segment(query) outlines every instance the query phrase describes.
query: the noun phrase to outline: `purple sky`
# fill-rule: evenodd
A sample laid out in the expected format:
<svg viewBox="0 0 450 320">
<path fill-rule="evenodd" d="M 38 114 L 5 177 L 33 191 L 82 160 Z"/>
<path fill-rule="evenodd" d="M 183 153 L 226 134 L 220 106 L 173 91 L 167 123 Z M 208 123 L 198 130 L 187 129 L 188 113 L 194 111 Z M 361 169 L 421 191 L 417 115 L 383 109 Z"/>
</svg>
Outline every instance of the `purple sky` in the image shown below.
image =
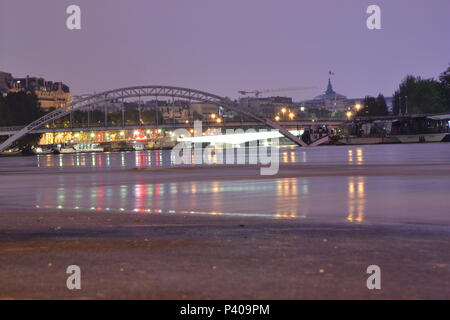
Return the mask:
<svg viewBox="0 0 450 320">
<path fill-rule="evenodd" d="M 18 77 L 28 74 L 67 83 L 74 94 L 89 93 L 128 86 L 162 84 L 189 87 L 235 98 L 238 90 L 312 86 L 317 89 L 280 94 L 293 96 L 296 100 L 313 97 L 325 90 L 329 69 L 335 72 L 333 81 L 335 90 L 350 97 L 359 97 L 380 92 L 390 96 L 406 74 L 436 77 L 450 64 L 450 0 L 444 0 L 234 0 L 27 0 L 0 0 L 0 70 L 9 72 Z M 80 5 L 82 12 L 82 31 L 66 30 L 66 7 L 71 4 Z M 369 31 L 366 26 L 366 7 L 371 4 L 378 4 L 382 10 L 382 30 Z"/>
</svg>

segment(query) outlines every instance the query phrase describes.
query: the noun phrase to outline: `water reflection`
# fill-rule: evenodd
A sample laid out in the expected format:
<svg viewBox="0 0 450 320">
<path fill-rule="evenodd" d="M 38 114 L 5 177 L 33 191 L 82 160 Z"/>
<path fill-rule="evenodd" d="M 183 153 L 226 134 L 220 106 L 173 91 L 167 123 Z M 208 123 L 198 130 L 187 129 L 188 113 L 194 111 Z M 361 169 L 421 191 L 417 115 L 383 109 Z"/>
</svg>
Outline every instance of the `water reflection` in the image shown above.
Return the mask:
<svg viewBox="0 0 450 320">
<path fill-rule="evenodd" d="M 175 166 L 174 157 L 170 150 L 154 150 L 150 151 L 123 152 L 111 153 L 87 153 L 50 155 L 37 155 L 36 160 L 37 168 L 52 167 L 64 168 L 71 167 L 105 169 L 112 168 L 165 168 Z M 307 155 L 306 151 L 301 151 L 297 149 L 280 151 L 280 163 L 301 163 L 307 162 Z M 253 149 L 245 153 L 235 152 L 235 164 L 258 163 L 257 149 Z M 214 153 L 208 153 L 203 163 L 215 164 L 219 164 L 226 160 L 226 154 Z M 196 154 L 191 153 L 191 163 L 195 163 Z"/>
<path fill-rule="evenodd" d="M 54 194 L 45 188 L 37 189 L 35 206 L 39 208 L 49 208 L 77 210 L 139 212 L 198 213 L 216 215 L 240 215 L 263 216 L 281 218 L 288 218 L 305 217 L 309 211 L 308 201 L 302 201 L 309 196 L 309 180 L 297 178 L 283 178 L 263 181 L 255 180 L 233 181 L 201 181 L 195 182 L 145 183 L 126 184 L 116 185 L 97 180 L 91 187 L 86 187 L 84 183 L 80 183 L 76 180 L 69 184 L 61 183 Z M 232 212 L 236 209 L 243 212 Z"/>
<path fill-rule="evenodd" d="M 348 209 L 347 222 L 356 222 L 360 223 L 363 222 L 366 203 L 365 194 L 365 177 L 348 177 Z"/>
<path fill-rule="evenodd" d="M 62 168 L 67 167 L 94 168 L 98 169 L 107 168 L 160 168 L 173 165 L 173 163 L 169 152 L 164 153 L 161 151 L 144 151 L 140 152 L 131 152 L 109 153 L 96 153 L 48 155 L 37 155 L 37 167 L 57 167 Z"/>
<path fill-rule="evenodd" d="M 297 217 L 297 211 L 298 209 L 297 202 L 291 200 L 297 198 L 297 179 L 293 178 L 286 178 L 277 180 L 277 205 L 275 217 L 280 218 L 293 218 Z"/>
<path fill-rule="evenodd" d="M 347 159 L 348 158 L 347 162 L 350 164 L 362 165 L 364 162 L 364 149 L 362 148 L 357 148 L 355 149 L 348 149 L 347 153 L 348 155 Z"/>
</svg>

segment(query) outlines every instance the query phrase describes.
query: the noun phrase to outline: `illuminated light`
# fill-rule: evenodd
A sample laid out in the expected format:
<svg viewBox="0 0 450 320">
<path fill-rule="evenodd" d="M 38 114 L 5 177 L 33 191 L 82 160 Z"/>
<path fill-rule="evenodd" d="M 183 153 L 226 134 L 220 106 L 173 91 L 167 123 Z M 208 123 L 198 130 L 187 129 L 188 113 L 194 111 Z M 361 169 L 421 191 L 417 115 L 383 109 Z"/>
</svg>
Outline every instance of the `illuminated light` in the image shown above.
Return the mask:
<svg viewBox="0 0 450 320">
<path fill-rule="evenodd" d="M 90 136 L 92 138 L 96 137 L 95 136 L 95 133 L 91 133 Z"/>
<path fill-rule="evenodd" d="M 139 135 L 139 130 L 135 130 L 134 133 L 134 135 Z"/>
<path fill-rule="evenodd" d="M 289 117 L 291 120 L 295 117 L 294 113 L 290 112 L 292 113 L 289 113 Z"/>
<path fill-rule="evenodd" d="M 221 123 L 222 121 L 223 120 L 219 118 L 215 121 L 218 123 Z"/>
<path fill-rule="evenodd" d="M 275 118 L 276 121 L 280 121 L 280 116 L 277 115 Z"/>
<path fill-rule="evenodd" d="M 189 120 L 186 120 L 185 123 L 188 124 L 189 124 Z"/>
<path fill-rule="evenodd" d="M 287 109 L 286 108 L 282 108 L 281 111 L 283 114 L 287 112 Z"/>
<path fill-rule="evenodd" d="M 355 107 L 356 110 L 359 111 L 360 111 L 361 107 L 362 107 L 361 104 L 356 104 Z"/>
<path fill-rule="evenodd" d="M 119 136 L 124 136 L 125 134 L 124 130 L 123 132 L 122 130 L 119 134 L 121 135 Z"/>
<path fill-rule="evenodd" d="M 157 130 L 159 134 L 160 133 L 163 131 L 160 129 Z"/>
<path fill-rule="evenodd" d="M 305 107 L 301 107 L 300 109 L 302 113 L 303 112 L 305 111 Z"/>
<path fill-rule="evenodd" d="M 214 119 L 216 118 L 216 114 L 211 114 L 211 118 Z"/>
<path fill-rule="evenodd" d="M 346 117 L 350 119 L 352 116 L 353 115 L 351 111 L 347 111 L 346 116 L 348 116 Z"/>
<path fill-rule="evenodd" d="M 263 140 L 283 137 L 282 133 L 276 132 L 255 132 L 251 133 L 224 134 L 201 135 L 195 136 L 189 135 L 191 136 L 185 137 L 179 136 L 179 141 L 186 141 L 194 143 L 202 143 L 206 142 L 211 143 L 227 143 L 237 145 L 249 141 L 259 140 Z M 290 130 L 291 134 L 299 135 L 303 134 L 304 130 Z"/>
<path fill-rule="evenodd" d="M 194 129 L 190 129 L 190 133 L 194 133 Z"/>
<path fill-rule="evenodd" d="M 151 130 L 147 129 L 149 130 L 146 130 L 147 135 L 148 134 L 151 134 Z"/>
</svg>

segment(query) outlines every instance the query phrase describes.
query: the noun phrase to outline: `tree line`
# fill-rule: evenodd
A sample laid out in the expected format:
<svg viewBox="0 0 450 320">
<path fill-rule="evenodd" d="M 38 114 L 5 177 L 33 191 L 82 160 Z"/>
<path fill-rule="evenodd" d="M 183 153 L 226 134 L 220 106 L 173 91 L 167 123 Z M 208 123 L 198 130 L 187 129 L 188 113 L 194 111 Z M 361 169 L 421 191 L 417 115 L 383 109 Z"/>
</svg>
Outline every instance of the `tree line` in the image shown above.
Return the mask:
<svg viewBox="0 0 450 320">
<path fill-rule="evenodd" d="M 436 79 L 432 78 L 428 79 L 424 79 L 419 76 L 407 75 L 400 84 L 393 96 L 393 115 L 418 114 L 428 114 L 445 113 L 450 112 L 450 66 Z M 363 107 L 355 114 L 358 116 L 381 116 L 388 115 L 388 110 L 384 96 L 380 94 L 378 97 L 366 96 Z"/>
<path fill-rule="evenodd" d="M 404 79 L 395 93 L 393 99 L 393 113 L 397 115 L 402 114 L 429 114 L 450 112 L 450 66 L 442 73 L 437 80 L 432 78 L 430 79 L 426 79 L 409 75 Z"/>
<path fill-rule="evenodd" d="M 45 113 L 40 107 L 37 96 L 33 94 L 28 94 L 24 92 L 9 92 L 6 96 L 0 95 L 0 126 L 15 126 L 26 125 L 30 123 L 40 117 L 44 115 Z"/>
<path fill-rule="evenodd" d="M 0 127 L 15 126 L 24 126 L 32 122 L 45 114 L 45 113 L 41 108 L 37 96 L 34 94 L 28 94 L 24 92 L 9 92 L 6 96 L 0 95 Z M 30 134 L 20 139 L 17 143 L 17 145 L 21 145 L 34 144 L 38 142 L 40 138 L 41 134 Z M 6 140 L 7 136 L 0 136 L 0 142 Z"/>
</svg>

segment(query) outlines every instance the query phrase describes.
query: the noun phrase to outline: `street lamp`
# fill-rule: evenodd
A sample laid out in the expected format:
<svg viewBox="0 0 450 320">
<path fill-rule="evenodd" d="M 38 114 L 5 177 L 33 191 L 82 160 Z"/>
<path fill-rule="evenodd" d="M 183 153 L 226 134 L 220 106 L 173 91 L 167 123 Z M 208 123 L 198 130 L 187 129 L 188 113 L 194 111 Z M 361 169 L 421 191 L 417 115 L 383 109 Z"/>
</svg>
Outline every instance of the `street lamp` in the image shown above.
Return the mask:
<svg viewBox="0 0 450 320">
<path fill-rule="evenodd" d="M 290 114 L 289 112 L 289 116 L 290 120 L 293 120 L 295 116 L 294 113 L 291 112 Z"/>
<path fill-rule="evenodd" d="M 286 113 L 287 109 L 286 108 L 282 108 L 281 111 L 283 114 Z"/>
<path fill-rule="evenodd" d="M 277 115 L 275 118 L 276 121 L 280 121 L 280 116 Z"/>
<path fill-rule="evenodd" d="M 355 105 L 355 107 L 356 111 L 360 111 L 362 106 L 361 107 L 361 103 L 360 105 L 359 103 Z"/>
<path fill-rule="evenodd" d="M 405 96 L 405 115 L 408 115 L 408 96 Z"/>
<path fill-rule="evenodd" d="M 216 122 L 219 123 L 223 122 L 222 121 L 222 119 L 221 118 L 217 118 Z"/>
<path fill-rule="evenodd" d="M 347 111 L 346 115 L 349 120 L 352 116 L 353 115 L 351 111 Z"/>
</svg>

